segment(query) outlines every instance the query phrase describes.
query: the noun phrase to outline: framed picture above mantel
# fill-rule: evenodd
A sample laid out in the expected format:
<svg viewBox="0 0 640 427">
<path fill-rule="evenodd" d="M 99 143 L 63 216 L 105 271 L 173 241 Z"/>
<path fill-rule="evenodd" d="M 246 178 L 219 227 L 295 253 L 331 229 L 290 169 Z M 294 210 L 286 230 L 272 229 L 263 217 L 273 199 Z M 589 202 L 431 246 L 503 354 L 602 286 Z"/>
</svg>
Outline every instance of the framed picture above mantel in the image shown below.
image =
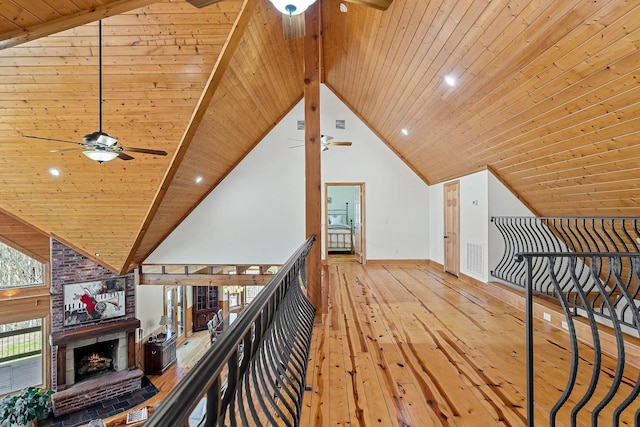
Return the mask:
<svg viewBox="0 0 640 427">
<path fill-rule="evenodd" d="M 63 289 L 64 305 L 64 326 L 68 326 L 99 321 L 107 319 L 120 317 L 126 314 L 125 296 L 126 290 L 126 277 L 117 277 L 102 280 L 70 284 L 64 285 Z"/>
</svg>

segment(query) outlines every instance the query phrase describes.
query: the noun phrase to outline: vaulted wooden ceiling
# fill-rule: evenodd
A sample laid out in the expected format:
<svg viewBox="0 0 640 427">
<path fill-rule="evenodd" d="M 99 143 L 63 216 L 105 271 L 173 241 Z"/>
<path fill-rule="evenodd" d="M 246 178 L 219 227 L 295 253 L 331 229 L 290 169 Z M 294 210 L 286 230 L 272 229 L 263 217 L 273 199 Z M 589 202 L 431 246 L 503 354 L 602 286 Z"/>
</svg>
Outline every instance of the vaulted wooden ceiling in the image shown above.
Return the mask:
<svg viewBox="0 0 640 427">
<path fill-rule="evenodd" d="M 122 272 L 144 259 L 302 97 L 302 40 L 283 40 L 280 16 L 267 0 L 226 0 L 199 10 L 183 1 L 14 0 L 0 3 L 0 207 L 14 232 L 3 240 L 28 250 L 34 233 L 14 231 L 30 223 L 41 240 L 52 235 L 115 271 Z M 339 0 L 321 0 L 324 82 L 372 128 L 427 183 L 432 184 L 489 168 L 540 215 L 639 215 L 640 168 L 640 3 L 623 1 L 541 0 L 536 1 L 396 0 L 386 12 L 347 2 L 348 13 L 339 12 Z M 27 134 L 80 142 L 84 134 L 98 130 L 98 19 L 103 19 L 103 130 L 119 139 L 121 145 L 166 150 L 166 157 L 132 153 L 136 160 L 94 163 L 77 152 L 49 153 L 63 144 L 24 138 Z M 445 74 L 457 77 L 456 88 L 443 83 Z M 49 168 L 59 168 L 61 177 L 50 176 Z"/>
</svg>

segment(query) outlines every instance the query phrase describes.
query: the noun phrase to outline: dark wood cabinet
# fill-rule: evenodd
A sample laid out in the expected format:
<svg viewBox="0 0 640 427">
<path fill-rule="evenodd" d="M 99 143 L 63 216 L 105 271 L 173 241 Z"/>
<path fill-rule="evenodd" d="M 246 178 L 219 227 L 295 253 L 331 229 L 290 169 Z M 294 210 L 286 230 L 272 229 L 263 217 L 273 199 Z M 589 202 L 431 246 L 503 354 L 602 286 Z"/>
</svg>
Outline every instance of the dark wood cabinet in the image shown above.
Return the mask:
<svg viewBox="0 0 640 427">
<path fill-rule="evenodd" d="M 176 361 L 176 346 L 177 334 L 172 333 L 165 340 L 153 342 L 145 342 L 145 374 L 160 375 L 172 364 Z"/>
<path fill-rule="evenodd" d="M 218 308 L 218 287 L 212 286 L 193 286 L 193 301 L 193 331 L 207 330 L 207 322 L 216 315 Z"/>
</svg>

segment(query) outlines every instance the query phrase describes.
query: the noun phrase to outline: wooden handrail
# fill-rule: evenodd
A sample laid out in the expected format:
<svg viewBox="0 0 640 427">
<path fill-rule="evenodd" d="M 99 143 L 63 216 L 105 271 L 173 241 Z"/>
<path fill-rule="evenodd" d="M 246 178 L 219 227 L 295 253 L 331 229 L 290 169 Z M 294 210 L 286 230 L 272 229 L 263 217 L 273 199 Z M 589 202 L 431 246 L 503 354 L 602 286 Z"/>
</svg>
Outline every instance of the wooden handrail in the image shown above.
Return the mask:
<svg viewBox="0 0 640 427">
<path fill-rule="evenodd" d="M 238 412 L 248 411 L 253 414 L 257 409 L 267 418 L 274 416 L 263 409 L 269 407 L 280 416 L 298 416 L 304 389 L 304 377 L 315 311 L 301 290 L 300 279 L 305 282 L 305 269 L 306 257 L 314 241 L 313 237 L 304 242 L 253 301 L 212 345 L 203 357 L 162 403 L 144 425 L 148 427 L 180 426 L 184 424 L 205 393 L 207 397 L 206 426 L 213 426 L 226 417 L 235 417 Z M 280 404 L 291 393 L 298 397 L 293 413 L 283 414 L 279 404 L 273 405 L 273 394 L 268 396 L 271 402 L 262 401 L 253 405 L 250 397 L 261 394 L 252 394 L 251 381 L 258 382 L 270 381 L 277 384 L 271 392 L 281 395 Z M 240 416 L 237 423 L 248 425 L 245 412 L 245 417 Z M 276 377 L 265 378 L 271 374 L 276 373 Z M 248 401 L 250 408 L 242 407 Z"/>
</svg>

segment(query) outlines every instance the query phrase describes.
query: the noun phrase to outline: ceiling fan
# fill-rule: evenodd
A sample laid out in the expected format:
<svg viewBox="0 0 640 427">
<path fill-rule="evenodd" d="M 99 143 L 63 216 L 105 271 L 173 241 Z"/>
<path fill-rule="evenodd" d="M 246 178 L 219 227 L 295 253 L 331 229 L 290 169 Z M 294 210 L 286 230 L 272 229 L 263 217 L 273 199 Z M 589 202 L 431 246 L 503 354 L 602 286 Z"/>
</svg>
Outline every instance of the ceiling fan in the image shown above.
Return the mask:
<svg viewBox="0 0 640 427">
<path fill-rule="evenodd" d="M 278 11 L 283 14 L 283 35 L 286 40 L 297 38 L 305 35 L 305 26 L 304 11 L 317 0 L 270 0 Z M 388 9 L 393 0 L 345 0 L 345 1 L 370 7 L 384 11 Z M 191 5 L 201 8 L 221 1 L 223 0 L 187 0 Z M 341 3 L 341 10 L 346 10 L 346 6 Z"/>
<path fill-rule="evenodd" d="M 353 142 L 341 141 L 331 141 L 334 139 L 332 136 L 326 135 L 321 135 L 321 151 L 326 151 L 328 150 L 330 146 L 351 146 Z M 304 146 L 304 144 L 302 145 L 298 145 L 290 147 L 288 148 L 295 148 Z"/>
<path fill-rule="evenodd" d="M 50 150 L 50 152 L 60 152 L 76 150 L 83 150 L 83 154 L 89 158 L 100 163 L 107 162 L 117 157 L 123 160 L 132 160 L 135 158 L 123 152 L 127 151 L 164 156 L 168 155 L 166 151 L 132 147 L 119 146 L 117 138 L 110 136 L 102 130 L 102 68 L 102 22 L 100 19 L 99 24 L 99 131 L 84 135 L 83 142 L 77 142 L 45 137 L 26 135 L 22 137 L 58 142 L 68 143 L 77 145 L 78 147 Z"/>
</svg>

